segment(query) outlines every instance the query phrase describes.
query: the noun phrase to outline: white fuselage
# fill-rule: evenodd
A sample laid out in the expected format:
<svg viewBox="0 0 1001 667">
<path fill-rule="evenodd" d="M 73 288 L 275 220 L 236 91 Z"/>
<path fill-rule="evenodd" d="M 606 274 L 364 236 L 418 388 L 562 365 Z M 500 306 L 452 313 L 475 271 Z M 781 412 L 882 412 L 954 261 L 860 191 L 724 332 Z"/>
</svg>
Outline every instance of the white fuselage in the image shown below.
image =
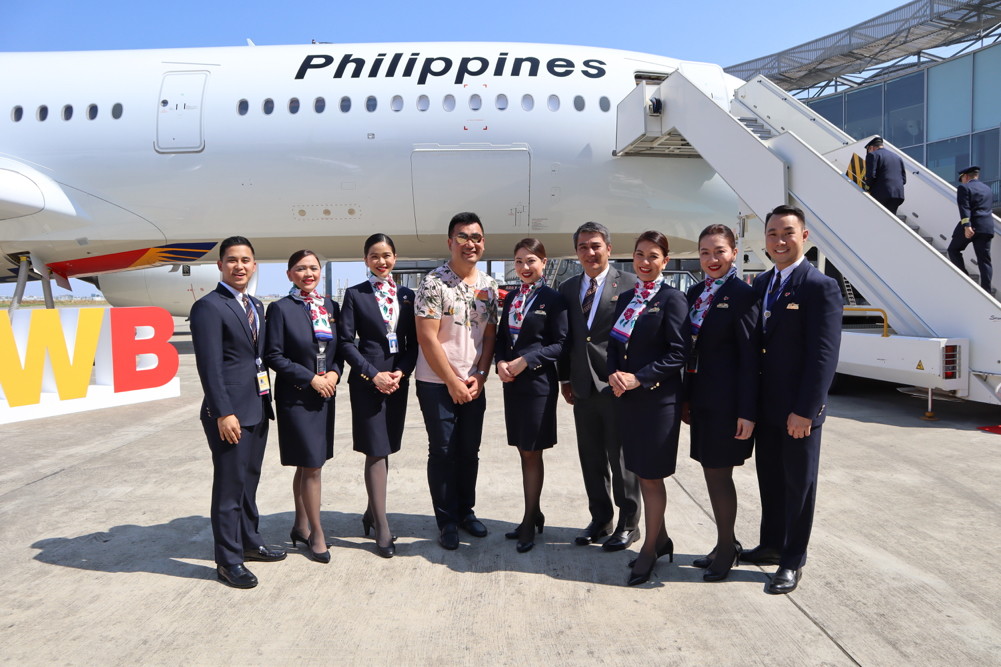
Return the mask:
<svg viewBox="0 0 1001 667">
<path fill-rule="evenodd" d="M 638 232 L 659 229 L 671 239 L 672 255 L 693 253 L 699 230 L 712 223 L 735 224 L 736 197 L 713 169 L 700 158 L 615 157 L 616 106 L 636 85 L 636 72 L 671 73 L 682 63 L 665 57 L 597 48 L 511 43 L 423 43 L 409 44 L 322 45 L 64 53 L 10 53 L 0 55 L 0 175 L 7 173 L 7 186 L 0 178 L 0 249 L 5 254 L 31 252 L 68 275 L 86 275 L 140 266 L 120 253 L 170 244 L 215 242 L 237 233 L 253 240 L 260 260 L 280 260 L 306 246 L 328 259 L 359 259 L 364 238 L 377 231 L 392 235 L 402 258 L 436 258 L 448 253 L 444 239 L 450 215 L 468 209 L 481 215 L 488 240 L 486 258 L 509 258 L 514 242 L 528 235 L 542 239 L 552 255 L 573 255 L 571 233 L 589 219 L 611 227 L 616 253 L 628 253 Z M 37 120 L 42 105 L 48 106 L 47 120 Z M 535 105 L 528 111 L 522 101 L 528 94 Z M 72 118 L 63 120 L 65 106 L 72 105 Z M 500 95 L 506 96 L 507 109 L 497 108 Z M 323 98 L 323 112 L 313 110 L 318 98 Z"/>
</svg>

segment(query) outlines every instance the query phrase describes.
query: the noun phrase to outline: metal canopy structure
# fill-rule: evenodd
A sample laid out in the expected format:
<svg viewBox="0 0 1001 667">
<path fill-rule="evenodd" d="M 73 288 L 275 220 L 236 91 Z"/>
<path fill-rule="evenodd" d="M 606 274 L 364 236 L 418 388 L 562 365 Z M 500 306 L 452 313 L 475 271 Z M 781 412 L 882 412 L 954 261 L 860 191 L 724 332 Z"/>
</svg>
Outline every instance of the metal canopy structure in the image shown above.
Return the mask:
<svg viewBox="0 0 1001 667">
<path fill-rule="evenodd" d="M 997 41 L 1001 36 L 1001 0 L 915 0 L 893 10 L 844 30 L 784 51 L 725 68 L 727 73 L 745 80 L 757 75 L 764 75 L 787 91 L 802 91 L 834 80 L 852 86 L 914 66 L 915 62 L 903 62 L 925 55 L 927 59 L 936 60 L 941 59 L 924 52 L 933 49 L 984 40 Z M 874 74 L 856 81 L 843 78 L 881 65 L 885 65 Z"/>
</svg>

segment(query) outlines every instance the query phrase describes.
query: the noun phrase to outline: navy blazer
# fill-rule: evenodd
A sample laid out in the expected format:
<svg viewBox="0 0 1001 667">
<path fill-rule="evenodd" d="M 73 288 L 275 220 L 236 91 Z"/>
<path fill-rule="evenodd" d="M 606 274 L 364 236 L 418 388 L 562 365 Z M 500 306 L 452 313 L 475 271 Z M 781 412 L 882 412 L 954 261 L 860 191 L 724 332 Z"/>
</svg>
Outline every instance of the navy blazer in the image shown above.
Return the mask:
<svg viewBox="0 0 1001 667">
<path fill-rule="evenodd" d="M 568 306 L 565 298 L 553 288 L 544 286 L 537 290 L 523 321 L 517 340 L 512 340 L 509 323 L 510 308 L 518 292 L 512 290 L 506 297 L 496 336 L 495 353 L 495 362 L 510 361 L 523 357 L 527 365 L 526 369 L 516 377 L 514 382 L 505 384 L 504 388 L 532 395 L 547 395 L 558 388 L 558 381 L 556 364 L 560 357 L 568 334 Z"/>
<path fill-rule="evenodd" d="M 265 398 L 259 394 L 256 359 L 263 358 L 266 337 L 263 303 L 254 297 L 250 297 L 256 313 L 259 333 L 255 348 L 246 312 L 226 287 L 220 284 L 215 290 L 198 299 L 192 307 L 190 315 L 190 325 L 197 369 L 204 393 L 200 416 L 204 420 L 215 419 L 234 414 L 242 426 L 254 426 L 266 418 L 274 420 L 270 392 Z"/>
<path fill-rule="evenodd" d="M 316 373 L 316 356 L 319 352 L 319 344 L 315 336 L 312 321 L 302 302 L 287 296 L 270 304 L 267 311 L 267 341 L 265 347 L 265 359 L 269 367 L 276 372 L 275 387 L 275 400 L 280 403 L 316 406 L 327 400 L 316 391 L 310 384 Z M 339 311 L 338 305 L 326 296 L 324 300 L 334 338 L 326 345 L 327 371 L 341 375 L 337 326 Z"/>
<path fill-rule="evenodd" d="M 377 302 L 372 284 L 367 280 L 345 290 L 338 328 L 342 357 L 352 367 L 348 383 L 363 382 L 370 383 L 379 372 L 401 371 L 405 380 L 412 374 L 417 362 L 419 348 L 417 343 L 414 306 L 414 292 L 406 287 L 397 285 L 397 295 L 399 314 L 396 331 L 400 352 L 390 353 L 385 322 Z M 356 333 L 358 337 L 357 347 L 355 343 Z"/>
<path fill-rule="evenodd" d="M 757 418 L 758 401 L 760 333 L 758 327 L 760 315 L 760 299 L 753 287 L 734 276 L 719 288 L 703 320 L 696 345 L 698 360 L 697 372 L 685 374 L 685 396 L 691 405 L 691 409 L 728 417 L 734 413 L 740 418 L 755 422 Z M 703 291 L 704 283 L 700 282 L 689 289 L 687 296 L 689 311 Z"/>
<path fill-rule="evenodd" d="M 903 160 L 894 152 L 886 148 L 882 148 L 866 154 L 866 172 L 865 181 L 871 195 L 878 200 L 884 200 L 893 198 L 904 199 L 904 186 L 906 182 L 906 170 Z"/>
<path fill-rule="evenodd" d="M 608 344 L 607 371 L 609 375 L 618 371 L 633 373 L 644 389 L 666 389 L 680 394 L 682 387 L 682 371 L 687 360 L 691 341 L 689 325 L 687 300 L 681 292 L 665 282 L 649 302 L 636 321 L 627 346 L 611 335 Z M 635 288 L 621 294 L 616 304 L 613 323 L 617 321 L 633 298 Z"/>
<path fill-rule="evenodd" d="M 978 179 L 974 179 L 965 184 L 960 184 L 957 188 L 957 200 L 960 218 L 969 218 L 975 233 L 985 233 L 994 234 L 994 225 L 992 216 L 993 200 L 993 193 L 990 187 Z M 956 229 L 957 233 L 964 233 L 963 229 Z"/>
<path fill-rule="evenodd" d="M 837 368 L 842 329 L 843 299 L 837 282 L 819 271 L 804 259 L 794 272 L 772 306 L 767 328 L 761 332 L 761 371 L 759 421 L 775 426 L 785 427 L 790 413 L 812 420 L 813 427 L 824 423 L 827 396 Z M 762 326 L 766 292 L 774 275 L 774 269 L 758 275 L 753 286 L 762 302 Z"/>
</svg>

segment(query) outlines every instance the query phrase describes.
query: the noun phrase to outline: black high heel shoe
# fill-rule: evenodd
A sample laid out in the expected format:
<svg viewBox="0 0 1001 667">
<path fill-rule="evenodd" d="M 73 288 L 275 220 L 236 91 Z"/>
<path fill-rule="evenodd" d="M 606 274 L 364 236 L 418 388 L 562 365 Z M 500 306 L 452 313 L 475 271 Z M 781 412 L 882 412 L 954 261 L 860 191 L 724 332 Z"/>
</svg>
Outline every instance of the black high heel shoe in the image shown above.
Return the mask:
<svg viewBox="0 0 1001 667">
<path fill-rule="evenodd" d="M 667 540 L 661 548 L 657 550 L 655 561 L 666 554 L 670 557 L 669 562 L 673 563 L 673 557 L 674 547 L 672 539 L 668 536 Z M 628 562 L 628 567 L 633 568 L 635 565 L 638 559 L 634 559 Z"/>
<path fill-rule="evenodd" d="M 538 534 L 542 534 L 545 522 L 545 517 L 540 511 L 535 518 L 535 527 L 537 530 Z M 513 531 L 505 533 L 505 537 L 508 539 L 518 539 L 520 526 Z"/>
<path fill-rule="evenodd" d="M 290 531 L 289 536 L 293 546 L 293 548 L 296 548 L 297 542 L 302 542 L 308 546 L 308 538 L 302 536 L 294 526 Z"/>
<path fill-rule="evenodd" d="M 370 530 L 374 530 L 374 521 L 371 517 L 367 509 L 361 519 L 363 525 L 365 537 L 369 537 Z M 397 535 L 391 535 L 391 539 L 392 543 L 397 541 Z"/>
<path fill-rule="evenodd" d="M 708 568 L 711 564 L 714 556 L 715 550 L 714 548 L 714 552 L 705 556 L 694 560 L 692 566 L 697 568 L 704 569 Z M 734 540 L 735 546 L 742 549 L 740 542 L 738 540 Z"/>
<path fill-rule="evenodd" d="M 331 557 L 329 549 L 325 552 L 321 553 L 314 552 L 311 545 L 308 541 L 305 541 L 307 545 L 310 557 L 315 561 L 323 564 L 327 564 L 331 561 Z"/>
<path fill-rule="evenodd" d="M 733 567 L 738 567 L 740 557 L 742 553 L 742 547 L 737 543 L 734 544 L 735 549 L 734 558 L 732 564 L 724 571 L 720 572 L 714 571 L 711 567 L 707 569 L 703 576 L 704 581 L 709 582 L 714 582 L 721 581 L 727 578 L 730 572 Z"/>
<path fill-rule="evenodd" d="M 627 586 L 637 586 L 646 583 L 649 579 L 656 564 L 656 559 L 655 559 L 645 573 L 641 573 L 631 572 L 628 580 L 627 581 Z"/>
</svg>

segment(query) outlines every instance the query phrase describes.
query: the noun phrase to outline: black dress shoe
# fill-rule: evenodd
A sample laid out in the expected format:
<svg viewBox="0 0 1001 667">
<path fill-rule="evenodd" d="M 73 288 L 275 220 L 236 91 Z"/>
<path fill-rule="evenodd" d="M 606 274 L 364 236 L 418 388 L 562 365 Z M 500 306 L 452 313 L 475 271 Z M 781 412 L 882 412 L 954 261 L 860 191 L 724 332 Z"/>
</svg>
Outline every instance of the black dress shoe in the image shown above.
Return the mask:
<svg viewBox="0 0 1001 667">
<path fill-rule="evenodd" d="M 650 566 L 645 573 L 638 573 L 634 571 L 630 573 L 630 575 L 627 581 L 627 586 L 636 586 L 647 582 L 651 575 L 656 562 L 656 559 Z"/>
<path fill-rule="evenodd" d="M 781 552 L 776 549 L 760 545 L 749 551 L 743 551 L 740 557 L 741 562 L 763 565 L 779 565 L 781 556 Z"/>
<path fill-rule="evenodd" d="M 242 564 L 230 566 L 217 566 L 217 573 L 218 579 L 232 587 L 239 588 L 251 588 L 258 585 L 258 579 Z"/>
<path fill-rule="evenodd" d="M 395 545 L 391 542 L 388 547 L 383 547 L 376 543 L 377 552 L 381 557 L 386 558 L 392 558 L 395 554 L 396 550 Z"/>
<path fill-rule="evenodd" d="M 612 533 L 613 529 L 613 525 L 611 522 L 601 523 L 592 520 L 575 538 L 575 543 L 580 546 L 587 546 Z"/>
<path fill-rule="evenodd" d="M 459 522 L 459 527 L 472 536 L 480 538 L 487 536 L 488 532 L 485 526 L 477 519 L 475 515 L 471 513 Z"/>
<path fill-rule="evenodd" d="M 708 568 L 711 565 L 713 558 L 712 552 L 711 554 L 705 556 L 694 560 L 692 563 L 693 567 L 704 569 Z M 738 550 L 742 550 L 742 546 L 738 540 L 734 540 L 734 543 Z"/>
<path fill-rule="evenodd" d="M 640 538 L 640 530 L 636 528 L 631 529 L 621 528 L 615 531 L 610 538 L 602 544 L 602 550 L 610 552 L 623 550 Z"/>
<path fill-rule="evenodd" d="M 253 550 L 246 550 L 244 553 L 245 560 L 250 560 L 268 562 L 280 561 L 285 559 L 287 555 L 285 551 L 277 548 L 271 549 L 263 545 Z"/>
<path fill-rule="evenodd" d="M 767 588 L 767 592 L 771 594 L 786 594 L 795 590 L 802 577 L 802 568 L 794 570 L 780 567 L 773 576 Z"/>
<path fill-rule="evenodd" d="M 666 542 L 657 550 L 656 555 L 657 559 L 666 555 L 670 556 L 670 562 L 673 563 L 674 545 L 670 537 L 668 537 Z M 633 558 L 628 564 L 628 567 L 633 568 L 638 560 Z"/>
<path fill-rule="evenodd" d="M 703 575 L 704 582 L 716 582 L 721 581 L 727 578 L 732 568 L 738 566 L 742 550 L 742 548 L 735 540 L 734 547 L 734 556 L 731 562 L 727 562 L 725 569 L 718 570 L 714 570 L 711 564 Z"/>
<path fill-rule="evenodd" d="M 451 550 L 456 550 L 459 545 L 459 540 L 457 528 L 456 524 L 449 524 L 440 530 L 439 543 L 444 549 Z"/>
</svg>

